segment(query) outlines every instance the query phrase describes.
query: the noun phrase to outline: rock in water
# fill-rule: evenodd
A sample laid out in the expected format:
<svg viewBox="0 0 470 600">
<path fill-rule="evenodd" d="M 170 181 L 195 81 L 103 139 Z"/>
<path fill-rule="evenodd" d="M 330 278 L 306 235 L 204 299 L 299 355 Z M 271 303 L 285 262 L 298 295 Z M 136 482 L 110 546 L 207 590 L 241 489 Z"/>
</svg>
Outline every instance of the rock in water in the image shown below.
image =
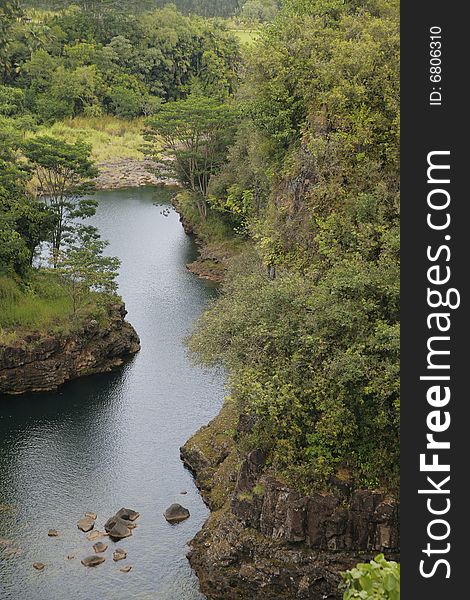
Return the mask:
<svg viewBox="0 0 470 600">
<path fill-rule="evenodd" d="M 114 540 L 118 540 L 123 539 L 132 535 L 132 531 L 127 527 L 126 522 L 121 519 L 117 519 L 113 527 L 109 531 L 109 536 Z"/>
<path fill-rule="evenodd" d="M 86 536 L 87 540 L 91 541 L 95 541 L 98 539 L 99 539 L 105 535 L 105 534 L 97 530 L 94 530 Z"/>
<path fill-rule="evenodd" d="M 89 567 L 95 567 L 105 562 L 105 557 L 93 555 L 95 556 L 90 556 L 83 559 L 82 560 L 81 562 L 84 566 Z"/>
<path fill-rule="evenodd" d="M 94 521 L 96 521 L 97 518 L 97 514 L 92 512 L 86 512 L 85 515 L 85 517 Z"/>
<path fill-rule="evenodd" d="M 108 545 L 102 542 L 97 542 L 97 543 L 93 545 L 93 550 L 94 548 L 95 553 L 103 553 L 108 549 Z"/>
<path fill-rule="evenodd" d="M 135 511 L 130 509 L 122 508 L 117 512 L 115 516 L 122 519 L 133 522 L 141 515 L 139 513 Z"/>
<path fill-rule="evenodd" d="M 82 531 L 86 533 L 90 531 L 94 528 L 94 522 L 93 520 L 88 518 L 83 518 L 85 519 L 81 519 L 77 524 L 77 527 Z"/>
<path fill-rule="evenodd" d="M 42 571 L 45 567 L 44 563 L 36 562 L 32 564 L 35 570 Z"/>
<path fill-rule="evenodd" d="M 132 566 L 126 565 L 128 566 L 125 566 L 121 568 L 120 567 L 120 571 L 124 573 L 128 573 L 132 570 Z"/>
<path fill-rule="evenodd" d="M 58 537 L 59 535 L 58 531 L 53 529 L 50 529 L 48 532 L 48 536 L 51 537 Z"/>
<path fill-rule="evenodd" d="M 189 518 L 190 514 L 189 510 L 178 504 L 173 504 L 165 511 L 164 516 L 166 520 L 170 523 L 178 523 L 183 521 Z"/>
<path fill-rule="evenodd" d="M 117 521 L 117 517 L 115 515 L 107 520 L 104 526 L 105 530 L 105 531 L 109 533 L 115 525 Z"/>
<path fill-rule="evenodd" d="M 68 559 L 66 560 L 73 560 L 75 559 L 75 555 L 73 554 L 68 554 L 66 558 Z"/>
<path fill-rule="evenodd" d="M 126 551 L 120 548 L 118 548 L 114 551 L 113 556 L 113 560 L 116 562 L 126 559 L 127 555 Z"/>
</svg>

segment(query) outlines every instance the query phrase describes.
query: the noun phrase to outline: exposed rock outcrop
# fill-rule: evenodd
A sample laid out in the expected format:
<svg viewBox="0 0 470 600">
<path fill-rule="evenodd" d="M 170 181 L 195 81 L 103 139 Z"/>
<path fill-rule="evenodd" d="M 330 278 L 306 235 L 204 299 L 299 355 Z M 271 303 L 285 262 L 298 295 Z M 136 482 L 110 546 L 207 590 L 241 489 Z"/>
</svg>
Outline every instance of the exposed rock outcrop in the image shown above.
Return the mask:
<svg viewBox="0 0 470 600">
<path fill-rule="evenodd" d="M 38 333 L 29 334 L 17 343 L 10 345 L 0 345 L 0 394 L 20 394 L 28 392 L 39 392 L 55 390 L 69 380 L 91 374 L 107 372 L 121 365 L 140 349 L 140 340 L 134 329 L 125 319 L 126 312 L 123 303 L 110 307 L 107 322 L 104 326 L 93 320 L 82 323 L 77 330 L 69 334 L 46 335 Z"/>
<path fill-rule="evenodd" d="M 200 581 L 201 591 L 211 600 L 277 600 L 298 598 L 308 600 L 341 599 L 338 587 L 341 572 L 383 551 L 391 559 L 398 559 L 399 548 L 398 502 L 380 491 L 356 490 L 346 483 L 337 481 L 331 492 L 302 494 L 277 479 L 266 467 L 264 454 L 256 449 L 246 455 L 241 456 L 230 432 L 237 428 L 235 412 L 225 406 L 220 416 L 195 435 L 181 450 L 182 459 L 195 475 L 197 483 L 212 512 L 202 530 L 192 541 L 188 557 Z"/>
</svg>

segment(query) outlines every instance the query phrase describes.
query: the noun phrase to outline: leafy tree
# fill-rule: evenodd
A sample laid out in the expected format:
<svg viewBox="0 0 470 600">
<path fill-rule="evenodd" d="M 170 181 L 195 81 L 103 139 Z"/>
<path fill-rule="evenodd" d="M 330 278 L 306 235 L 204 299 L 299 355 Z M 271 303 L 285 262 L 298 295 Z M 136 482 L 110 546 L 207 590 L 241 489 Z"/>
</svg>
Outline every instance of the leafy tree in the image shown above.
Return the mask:
<svg viewBox="0 0 470 600">
<path fill-rule="evenodd" d="M 90 157 L 91 147 L 79 141 L 72 144 L 50 136 L 42 135 L 33 138 L 24 143 L 23 148 L 24 155 L 32 166 L 38 184 L 37 195 L 54 215 L 55 221 L 51 239 L 53 264 L 57 266 L 65 234 L 72 232 L 78 220 L 94 215 L 96 202 L 88 197 L 94 188 L 93 180 L 99 174 Z"/>
<path fill-rule="evenodd" d="M 0 136 L 1 145 L 0 160 L 0 261 L 3 271 L 10 271 L 22 276 L 26 275 L 27 270 L 31 266 L 36 248 L 49 235 L 52 224 L 51 215 L 42 204 L 29 196 L 26 191 L 26 184 L 29 178 L 28 174 L 18 162 L 15 152 L 16 148 L 14 136 L 9 138 L 5 131 Z"/>
<path fill-rule="evenodd" d="M 64 249 L 60 254 L 57 266 L 72 301 L 73 312 L 74 316 L 87 300 L 91 291 L 106 296 L 115 295 L 117 291 L 117 279 L 120 262 L 118 258 L 106 256 L 104 251 L 108 243 L 101 239 L 96 228 L 87 226 L 79 226 L 67 239 Z"/>
<path fill-rule="evenodd" d="M 0 115 L 7 116 L 14 116 L 24 113 L 25 94 L 23 90 L 9 86 L 0 85 Z"/>
<path fill-rule="evenodd" d="M 152 117 L 148 118 L 146 122 L 145 138 L 149 143 L 148 151 L 155 154 L 158 158 L 165 157 L 165 164 L 183 186 L 194 193 L 201 218 L 205 219 L 207 212 L 207 202 L 208 190 L 211 179 L 221 168 L 226 160 L 228 146 L 233 137 L 236 116 L 232 108 L 213 99 L 201 96 L 191 96 L 187 99 L 163 104 Z"/>
<path fill-rule="evenodd" d="M 248 0 L 243 6 L 240 12 L 241 18 L 249 22 L 261 23 L 273 21 L 278 11 L 278 5 L 276 0 Z"/>
<path fill-rule="evenodd" d="M 8 47 L 11 42 L 11 30 L 15 22 L 22 14 L 19 1 L 17 0 L 0 0 L 0 82 L 4 79 L 11 67 L 11 62 L 9 59 Z"/>
</svg>

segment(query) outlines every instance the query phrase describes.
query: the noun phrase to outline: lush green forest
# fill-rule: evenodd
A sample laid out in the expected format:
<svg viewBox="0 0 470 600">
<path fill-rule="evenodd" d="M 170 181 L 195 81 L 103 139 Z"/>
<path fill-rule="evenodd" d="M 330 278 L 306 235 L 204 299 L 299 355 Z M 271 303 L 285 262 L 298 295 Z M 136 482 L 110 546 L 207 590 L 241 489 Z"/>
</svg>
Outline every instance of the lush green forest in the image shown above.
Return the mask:
<svg viewBox="0 0 470 600">
<path fill-rule="evenodd" d="M 242 14 L 251 15 L 262 19 L 271 14 L 278 6 L 277 0 L 174 0 L 170 3 L 166 0 L 125 0 L 121 1 L 115 0 L 25 0 L 23 5 L 35 8 L 40 8 L 48 10 L 60 10 L 65 7 L 77 6 L 88 12 L 100 14 L 111 11 L 129 11 L 133 13 L 140 13 L 150 11 L 171 4 L 184 14 L 195 14 L 207 17 L 230 17 Z"/>
<path fill-rule="evenodd" d="M 236 250 L 220 296 L 200 320 L 190 343 L 195 355 L 205 362 L 223 362 L 229 369 L 232 395 L 242 413 L 254 416 L 256 425 L 247 444 L 265 449 L 272 469 L 302 489 L 324 484 L 335 474 L 363 485 L 396 490 L 398 473 L 399 351 L 399 253 L 398 220 L 399 53 L 398 2 L 386 0 L 285 0 L 275 22 L 261 29 L 255 46 L 242 50 L 226 23 L 185 15 L 168 6 L 137 17 L 126 12 L 125 2 L 116 10 L 113 2 L 75 2 L 84 6 L 30 17 L 13 1 L 2 1 L 0 41 L 0 260 L 3 286 L 0 301 L 7 306 L 13 296 L 34 292 L 39 303 L 45 282 L 35 285 L 34 255 L 44 242 L 51 248 L 51 269 L 69 281 L 68 311 L 86 303 L 83 289 L 112 293 L 117 264 L 104 261 L 103 243 L 85 223 L 95 206 L 83 200 L 96 174 L 88 144 L 51 138 L 36 128 L 65 119 L 111 115 L 124 119 L 145 118 L 146 152 L 162 160 L 184 188 L 177 203 L 205 243 Z M 198 12 L 212 14 L 210 4 L 201 2 Z M 10 317 L 9 323 L 21 322 L 22 316 Z M 78 281 L 83 287 L 72 297 Z M 141 2 L 142 11 L 153 4 Z M 188 13 L 196 8 L 180 5 Z"/>
</svg>

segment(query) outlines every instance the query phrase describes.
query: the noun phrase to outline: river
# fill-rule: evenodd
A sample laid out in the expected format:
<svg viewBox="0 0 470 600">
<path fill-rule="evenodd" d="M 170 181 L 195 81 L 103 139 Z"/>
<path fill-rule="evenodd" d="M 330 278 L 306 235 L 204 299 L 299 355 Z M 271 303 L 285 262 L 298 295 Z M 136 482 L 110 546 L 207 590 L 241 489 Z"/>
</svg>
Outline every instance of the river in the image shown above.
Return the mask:
<svg viewBox="0 0 470 600">
<path fill-rule="evenodd" d="M 195 431 L 217 414 L 223 399 L 223 373 L 199 369 L 189 361 L 183 340 L 215 291 L 214 286 L 197 279 L 184 267 L 196 254 L 194 243 L 185 235 L 176 213 L 169 207 L 169 191 L 155 187 L 97 193 L 99 205 L 92 223 L 100 229 L 102 236 L 110 242 L 109 253 L 122 259 L 119 287 L 129 312 L 128 318 L 141 336 L 142 351 L 118 372 L 85 378 L 67 384 L 59 392 L 0 399 L 0 600 L 202 600 L 197 581 L 186 559 L 187 543 L 201 527 L 208 513 L 189 474 L 179 460 L 179 448 Z M 92 545 L 75 525 L 87 510 L 98 513 L 98 528 L 122 506 L 138 510 L 141 515 L 133 536 L 117 544 L 128 552 L 128 560 L 115 564 L 111 557 L 113 543 L 105 554 L 107 561 L 93 570 L 80 565 L 81 558 L 93 554 Z M 191 519 L 174 527 L 166 523 L 161 513 L 175 501 L 190 509 Z M 40 573 L 31 566 L 36 560 L 47 565 Z M 123 564 L 133 565 L 130 574 L 118 571 Z M 60 537 L 48 538 L 50 528 L 58 530 Z"/>
</svg>

